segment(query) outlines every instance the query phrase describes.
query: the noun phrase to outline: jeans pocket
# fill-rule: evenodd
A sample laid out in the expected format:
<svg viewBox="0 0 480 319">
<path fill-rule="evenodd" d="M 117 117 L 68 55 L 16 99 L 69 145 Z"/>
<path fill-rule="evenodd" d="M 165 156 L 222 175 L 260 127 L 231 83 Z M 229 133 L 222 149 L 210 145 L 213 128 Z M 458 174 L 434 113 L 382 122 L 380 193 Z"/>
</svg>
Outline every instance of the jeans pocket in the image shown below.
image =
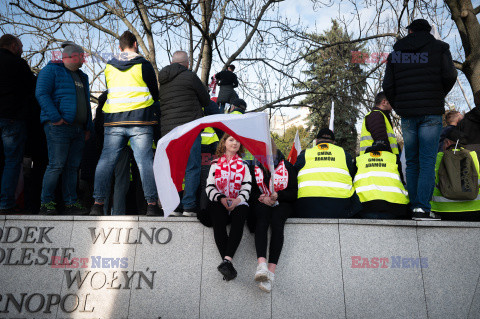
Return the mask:
<svg viewBox="0 0 480 319">
<path fill-rule="evenodd" d="M 443 126 L 442 120 L 442 116 L 440 115 L 426 115 L 424 121 L 422 124 L 425 126 Z"/>
</svg>

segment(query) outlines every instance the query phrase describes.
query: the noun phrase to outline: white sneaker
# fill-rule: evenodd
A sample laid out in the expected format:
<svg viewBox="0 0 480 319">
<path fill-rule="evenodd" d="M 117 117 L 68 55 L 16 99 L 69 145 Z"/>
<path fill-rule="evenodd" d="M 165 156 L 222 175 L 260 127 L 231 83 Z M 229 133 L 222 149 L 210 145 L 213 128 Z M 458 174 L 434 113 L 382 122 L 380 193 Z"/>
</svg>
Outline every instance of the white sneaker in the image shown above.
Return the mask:
<svg viewBox="0 0 480 319">
<path fill-rule="evenodd" d="M 268 280 L 268 275 L 269 271 L 266 263 L 264 261 L 263 263 L 259 263 L 257 266 L 257 268 L 254 279 L 259 282 L 263 282 Z"/>
<path fill-rule="evenodd" d="M 182 216 L 182 213 L 180 212 L 174 211 L 168 216 L 177 217 Z"/>
<path fill-rule="evenodd" d="M 432 220 L 441 220 L 441 216 L 440 215 L 433 212 L 430 212 L 431 221 Z"/>
<path fill-rule="evenodd" d="M 259 283 L 259 288 L 263 291 L 269 293 L 271 292 L 274 279 L 274 273 L 268 271 L 268 277 L 267 281 L 263 281 Z"/>
<path fill-rule="evenodd" d="M 188 211 L 184 211 L 183 214 L 184 217 L 196 217 L 197 215 L 197 213 Z"/>
</svg>

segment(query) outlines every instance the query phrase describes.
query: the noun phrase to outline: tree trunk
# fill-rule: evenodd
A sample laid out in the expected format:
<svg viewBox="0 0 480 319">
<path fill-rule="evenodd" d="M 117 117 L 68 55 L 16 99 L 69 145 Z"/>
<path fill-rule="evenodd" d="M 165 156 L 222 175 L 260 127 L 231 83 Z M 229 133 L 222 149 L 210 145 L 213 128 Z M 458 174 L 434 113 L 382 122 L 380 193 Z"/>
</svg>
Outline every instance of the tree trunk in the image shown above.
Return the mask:
<svg viewBox="0 0 480 319">
<path fill-rule="evenodd" d="M 212 15 L 212 0 L 204 0 L 201 2 L 202 18 L 202 28 L 204 31 L 204 37 L 207 36 L 204 42 L 204 46 L 202 52 L 202 64 L 201 79 L 204 84 L 208 86 L 209 75 L 212 64 L 213 50 L 212 44 L 212 40 L 209 27 Z"/>
<path fill-rule="evenodd" d="M 459 69 L 464 73 L 468 81 L 475 96 L 480 95 L 480 24 L 477 18 L 478 8 L 473 8 L 471 0 L 445 0 L 445 2 L 449 8 L 452 14 L 452 17 L 459 31 L 465 53 L 465 60 Z"/>
</svg>

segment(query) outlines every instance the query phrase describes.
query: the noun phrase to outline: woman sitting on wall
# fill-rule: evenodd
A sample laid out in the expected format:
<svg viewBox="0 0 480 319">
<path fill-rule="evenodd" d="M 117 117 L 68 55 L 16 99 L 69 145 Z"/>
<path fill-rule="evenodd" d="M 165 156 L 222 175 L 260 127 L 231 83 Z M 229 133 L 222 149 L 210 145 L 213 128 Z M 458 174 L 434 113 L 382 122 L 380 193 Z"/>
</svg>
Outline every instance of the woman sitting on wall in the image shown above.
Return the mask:
<svg viewBox="0 0 480 319">
<path fill-rule="evenodd" d="M 253 183 L 251 204 L 253 214 L 256 218 L 255 242 L 258 261 L 257 270 L 255 274 L 255 280 L 260 282 L 258 287 L 267 293 L 271 291 L 274 278 L 274 272 L 280 256 L 284 240 L 284 227 L 286 220 L 293 212 L 293 205 L 297 197 L 298 188 L 296 171 L 291 163 L 286 161 L 283 154 L 277 149 L 275 144 L 272 139 L 272 151 L 275 169 L 273 181 L 274 190 L 272 193 L 269 188 L 271 177 L 270 172 L 257 162 L 255 166 L 255 179 Z M 267 236 L 269 225 L 271 228 L 271 238 L 269 250 L 269 259 L 268 268 L 266 262 L 267 240 Z"/>
<path fill-rule="evenodd" d="M 206 191 L 209 200 L 208 207 L 211 216 L 214 232 L 214 236 L 217 247 L 223 260 L 217 268 L 227 281 L 234 279 L 237 275 L 237 272 L 233 266 L 232 259 L 240 243 L 243 233 L 244 225 L 248 214 L 249 208 L 247 202 L 249 198 L 251 189 L 251 176 L 247 165 L 243 163 L 242 158 L 237 154 L 243 154 L 244 150 L 241 144 L 232 136 L 225 134 L 220 141 L 216 153 L 218 160 L 213 161 L 208 175 Z M 230 220 L 231 224 L 230 234 L 227 234 L 226 227 Z"/>
</svg>

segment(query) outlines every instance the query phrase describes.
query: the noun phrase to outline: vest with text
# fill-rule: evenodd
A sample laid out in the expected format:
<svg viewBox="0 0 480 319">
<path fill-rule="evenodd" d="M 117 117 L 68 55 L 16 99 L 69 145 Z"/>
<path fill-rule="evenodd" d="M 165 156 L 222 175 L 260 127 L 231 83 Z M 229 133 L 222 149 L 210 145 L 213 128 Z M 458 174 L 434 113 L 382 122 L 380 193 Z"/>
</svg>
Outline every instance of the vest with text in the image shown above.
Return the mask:
<svg viewBox="0 0 480 319">
<path fill-rule="evenodd" d="M 348 198 L 352 196 L 354 192 L 353 185 L 346 161 L 345 151 L 341 147 L 328 143 L 322 143 L 305 151 L 305 166 L 299 171 L 297 179 L 298 183 L 298 198 L 307 197 L 319 197 L 342 198 Z"/>
<path fill-rule="evenodd" d="M 358 169 L 354 181 L 355 190 L 361 202 L 366 202 L 376 200 L 382 200 L 396 204 L 409 204 L 408 194 L 401 180 L 397 163 L 397 156 L 390 152 L 384 151 L 374 151 L 358 156 L 356 160 L 356 164 Z"/>
</svg>

